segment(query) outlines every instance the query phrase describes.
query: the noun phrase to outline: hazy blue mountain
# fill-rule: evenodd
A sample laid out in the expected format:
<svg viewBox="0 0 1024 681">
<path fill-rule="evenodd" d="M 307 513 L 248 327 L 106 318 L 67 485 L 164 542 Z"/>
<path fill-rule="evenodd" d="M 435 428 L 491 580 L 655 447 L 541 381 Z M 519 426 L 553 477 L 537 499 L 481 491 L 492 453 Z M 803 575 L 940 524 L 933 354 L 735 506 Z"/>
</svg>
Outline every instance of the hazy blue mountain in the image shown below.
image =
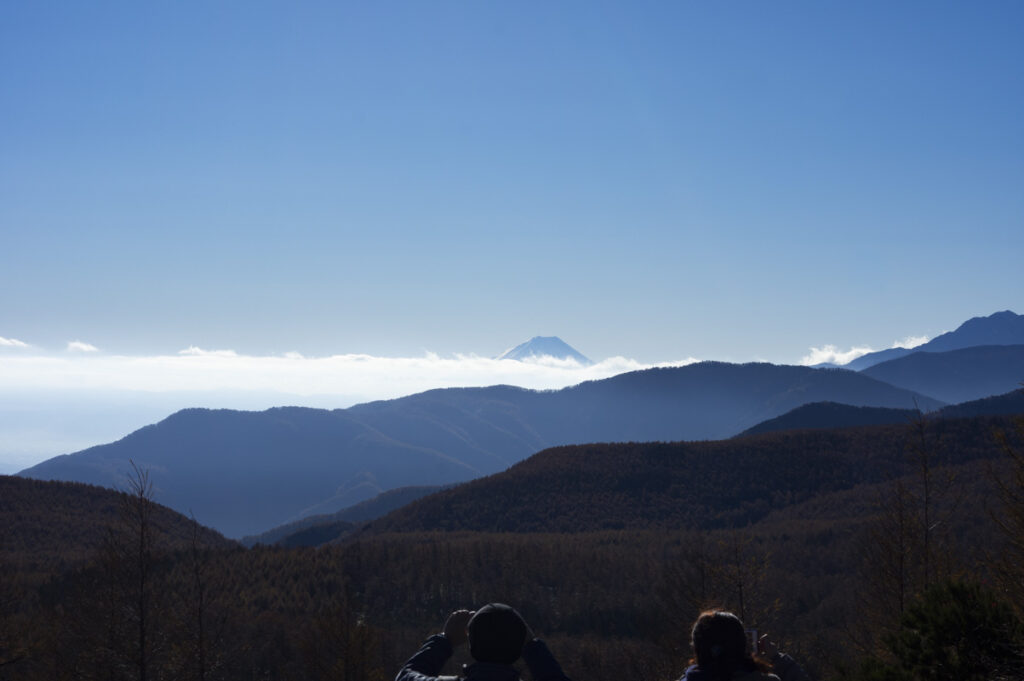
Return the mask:
<svg viewBox="0 0 1024 681">
<path fill-rule="evenodd" d="M 945 352 L 915 352 L 903 357 L 871 366 L 860 373 L 896 386 L 931 396 L 948 403 L 958 403 L 1013 391 L 1024 382 L 1024 345 L 990 345 L 964 348 Z"/>
<path fill-rule="evenodd" d="M 19 473 L 25 477 L 80 481 L 112 487 L 122 486 L 130 460 L 150 471 L 158 501 L 185 513 L 192 512 L 199 521 L 234 537 L 252 534 L 306 515 L 305 510 L 317 502 L 332 499 L 339 505 L 331 511 L 357 503 L 389 489 L 415 483 L 440 484 L 477 477 L 482 471 L 439 452 L 395 440 L 353 419 L 346 411 L 289 407 L 256 412 L 195 409 L 184 410 L 113 443 L 51 459 Z"/>
<path fill-rule="evenodd" d="M 915 348 L 891 348 L 866 354 L 851 361 L 843 366 L 843 368 L 856 371 L 861 371 L 869 367 L 882 362 L 903 357 L 921 349 L 924 346 L 919 346 Z"/>
<path fill-rule="evenodd" d="M 593 362 L 557 337 L 545 337 L 537 336 L 502 353 L 497 359 L 523 360 L 535 357 L 548 356 L 558 359 L 571 359 L 585 366 L 593 365 Z"/>
<path fill-rule="evenodd" d="M 977 346 L 990 345 L 1024 345 L 1024 315 L 1018 315 L 1011 311 L 1007 310 L 984 317 L 975 317 L 961 324 L 956 330 L 942 334 L 924 344 L 911 349 L 894 348 L 866 354 L 846 364 L 844 368 L 860 371 L 874 365 L 918 352 L 943 352 Z"/>
<path fill-rule="evenodd" d="M 120 484 L 131 460 L 151 472 L 158 500 L 234 537 L 250 535 L 314 514 L 332 513 L 390 489 L 412 485 L 437 485 L 463 481 L 500 471 L 542 449 L 563 444 L 624 441 L 668 441 L 725 438 L 807 402 L 830 401 L 869 406 L 938 408 L 942 403 L 855 372 L 762 364 L 706 363 L 633 372 L 556 391 L 535 391 L 507 386 L 444 389 L 332 411 L 293 407 L 254 412 L 189 409 L 139 430 L 117 442 L 51 459 L 20 473 L 27 477 L 78 481 L 111 486 Z"/>
</svg>

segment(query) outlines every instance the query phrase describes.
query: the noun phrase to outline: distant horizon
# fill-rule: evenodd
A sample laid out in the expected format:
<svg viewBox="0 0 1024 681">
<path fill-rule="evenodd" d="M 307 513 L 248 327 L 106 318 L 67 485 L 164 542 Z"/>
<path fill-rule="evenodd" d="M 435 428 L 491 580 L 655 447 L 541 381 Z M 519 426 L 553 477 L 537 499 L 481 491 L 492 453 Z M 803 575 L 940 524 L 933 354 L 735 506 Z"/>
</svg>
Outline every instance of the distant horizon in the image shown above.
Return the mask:
<svg viewBox="0 0 1024 681">
<path fill-rule="evenodd" d="M 281 356 L 249 356 L 230 351 L 205 351 L 192 346 L 173 355 L 141 356 L 108 355 L 82 341 L 69 342 L 63 353 L 42 353 L 27 343 L 0 336 L 0 468 L 0 474 L 12 474 L 46 459 L 112 441 L 187 407 L 256 410 L 285 406 L 344 408 L 378 399 L 393 399 L 436 388 L 489 386 L 504 384 L 530 389 L 559 389 L 590 380 L 599 380 L 627 372 L 659 367 L 683 366 L 702 361 L 729 361 L 715 358 L 683 358 L 664 362 L 644 363 L 624 357 L 606 358 L 586 367 L 571 359 L 544 357 L 516 360 L 470 355 L 442 356 L 432 353 L 406 358 L 347 355 L 308 358 L 292 352 Z M 849 361 L 872 350 L 863 346 L 842 350 L 835 347 L 812 348 L 797 362 L 773 362 L 809 366 L 836 360 Z M 894 342 L 891 347 L 916 347 L 929 340 L 925 335 Z M 768 360 L 755 358 L 739 362 Z"/>
</svg>

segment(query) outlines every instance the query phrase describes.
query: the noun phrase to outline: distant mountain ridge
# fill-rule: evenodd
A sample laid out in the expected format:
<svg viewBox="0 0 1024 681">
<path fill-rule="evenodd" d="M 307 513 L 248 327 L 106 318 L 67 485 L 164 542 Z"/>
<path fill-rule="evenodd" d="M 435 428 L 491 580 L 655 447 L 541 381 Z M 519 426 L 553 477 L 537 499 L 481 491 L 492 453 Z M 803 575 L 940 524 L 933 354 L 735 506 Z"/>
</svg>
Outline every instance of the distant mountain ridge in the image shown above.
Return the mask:
<svg viewBox="0 0 1024 681">
<path fill-rule="evenodd" d="M 502 471 L 540 450 L 584 443 L 722 440 L 779 417 L 769 430 L 807 422 L 846 426 L 904 417 L 883 409 L 935 411 L 946 402 L 956 403 L 1013 390 L 1024 377 L 1024 346 L 1003 343 L 938 351 L 918 350 L 860 371 L 751 363 L 702 362 L 686 366 L 635 371 L 558 390 L 536 391 L 510 386 L 441 389 L 334 410 L 282 407 L 259 412 L 187 409 L 114 442 L 49 460 L 21 472 L 21 476 L 119 486 L 131 460 L 150 471 L 158 500 L 234 537 L 253 535 L 314 515 L 328 516 L 399 487 L 449 485 Z M 984 339 L 1014 340 L 1024 317 L 1008 311 L 968 321 L 922 347 L 935 349 Z M 590 361 L 555 337 L 538 337 L 504 354 L 523 358 L 546 356 Z M 339 532 L 354 520 L 336 516 Z M 799 406 L 830 402 L 838 404 L 813 406 L 793 413 Z"/>
<path fill-rule="evenodd" d="M 948 403 L 958 403 L 1009 392 L 1024 384 L 1024 344 L 1018 345 L 993 345 L 975 346 L 941 352 L 925 351 L 917 352 L 868 367 L 860 373 L 895 386 L 925 394 Z"/>
<path fill-rule="evenodd" d="M 420 498 L 442 491 L 442 488 L 405 488 L 384 493 L 379 497 L 333 515 L 307 518 L 300 522 L 278 528 L 257 537 L 247 537 L 242 540 L 247 546 L 256 543 L 290 545 L 318 545 L 340 541 L 359 527 L 352 524 L 376 519 Z M 900 409 L 873 407 L 858 407 L 830 402 L 818 402 L 804 405 L 773 419 L 766 420 L 735 437 L 744 437 L 791 430 L 835 430 L 856 427 L 889 426 L 909 426 L 922 416 L 916 409 Z M 924 415 L 928 422 L 944 419 L 1019 416 L 1024 415 L 1024 388 L 1009 393 L 942 408 Z"/>
<path fill-rule="evenodd" d="M 500 360 L 515 360 L 520 361 L 547 356 L 562 360 L 573 360 L 583 366 L 589 366 L 595 363 L 556 336 L 548 337 L 536 336 L 527 341 L 507 350 L 496 358 Z"/>
<path fill-rule="evenodd" d="M 956 330 L 944 333 L 929 341 L 913 348 L 892 348 L 866 354 L 851 361 L 843 366 L 848 369 L 860 371 L 885 361 L 896 359 L 918 352 L 943 352 L 976 346 L 999 345 L 1015 345 L 1024 344 L 1024 315 L 1018 315 L 1008 309 L 985 317 L 974 317 L 960 325 Z"/>
<path fill-rule="evenodd" d="M 707 362 L 685 366 L 632 372 L 555 391 L 535 391 L 507 386 L 444 389 L 332 411 L 292 407 L 256 412 L 192 409 L 182 411 L 115 442 L 55 458 L 21 472 L 25 477 L 72 480 L 116 487 L 130 460 L 150 470 L 159 501 L 179 510 L 194 512 L 199 521 L 234 537 L 256 534 L 307 515 L 332 513 L 399 486 L 452 484 L 500 471 L 536 452 L 552 446 L 590 442 L 722 439 L 804 403 L 828 400 L 868 406 L 938 408 L 942 403 L 846 370 L 818 370 L 805 367 Z"/>
<path fill-rule="evenodd" d="M 819 402 L 803 405 L 778 417 L 770 419 L 744 431 L 737 437 L 789 430 L 808 429 L 826 429 L 876 425 L 895 425 L 911 423 L 922 415 L 916 409 L 901 409 L 870 407 L 857 407 L 831 402 Z M 995 416 L 1024 415 L 1024 388 L 1004 394 L 947 406 L 924 415 L 930 420 L 942 418 L 966 418 L 980 416 Z"/>
</svg>

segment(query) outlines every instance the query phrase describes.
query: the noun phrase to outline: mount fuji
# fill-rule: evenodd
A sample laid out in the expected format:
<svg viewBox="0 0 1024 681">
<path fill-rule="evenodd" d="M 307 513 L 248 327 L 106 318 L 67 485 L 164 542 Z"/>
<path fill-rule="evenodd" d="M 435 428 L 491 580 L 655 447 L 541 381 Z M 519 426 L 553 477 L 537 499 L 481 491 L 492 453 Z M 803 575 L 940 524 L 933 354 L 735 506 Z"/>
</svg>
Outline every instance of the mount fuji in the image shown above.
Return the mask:
<svg viewBox="0 0 1024 681">
<path fill-rule="evenodd" d="M 547 356 L 562 360 L 571 359 L 584 366 L 589 366 L 595 363 L 556 336 L 548 337 L 536 336 L 527 341 L 507 350 L 495 359 L 508 359 L 520 361 L 538 357 Z"/>
</svg>

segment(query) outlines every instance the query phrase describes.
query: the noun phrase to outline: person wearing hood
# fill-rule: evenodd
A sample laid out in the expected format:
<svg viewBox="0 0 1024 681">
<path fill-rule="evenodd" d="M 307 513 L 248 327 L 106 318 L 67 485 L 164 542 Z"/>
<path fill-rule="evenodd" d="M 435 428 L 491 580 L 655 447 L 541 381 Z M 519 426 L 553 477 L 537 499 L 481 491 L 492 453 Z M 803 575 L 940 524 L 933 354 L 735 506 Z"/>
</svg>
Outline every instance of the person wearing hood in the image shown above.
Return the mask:
<svg viewBox="0 0 1024 681">
<path fill-rule="evenodd" d="M 521 656 L 535 681 L 569 681 L 544 642 L 534 636 L 532 631 L 518 612 L 509 606 L 501 603 L 490 603 L 476 611 L 456 610 L 447 617 L 442 633 L 429 637 L 417 653 L 406 662 L 396 677 L 396 681 L 453 681 L 460 678 L 466 681 L 518 681 L 520 672 L 513 665 Z M 464 666 L 462 677 L 440 677 L 440 673 L 456 647 L 468 641 L 470 654 L 476 662 Z"/>
</svg>

